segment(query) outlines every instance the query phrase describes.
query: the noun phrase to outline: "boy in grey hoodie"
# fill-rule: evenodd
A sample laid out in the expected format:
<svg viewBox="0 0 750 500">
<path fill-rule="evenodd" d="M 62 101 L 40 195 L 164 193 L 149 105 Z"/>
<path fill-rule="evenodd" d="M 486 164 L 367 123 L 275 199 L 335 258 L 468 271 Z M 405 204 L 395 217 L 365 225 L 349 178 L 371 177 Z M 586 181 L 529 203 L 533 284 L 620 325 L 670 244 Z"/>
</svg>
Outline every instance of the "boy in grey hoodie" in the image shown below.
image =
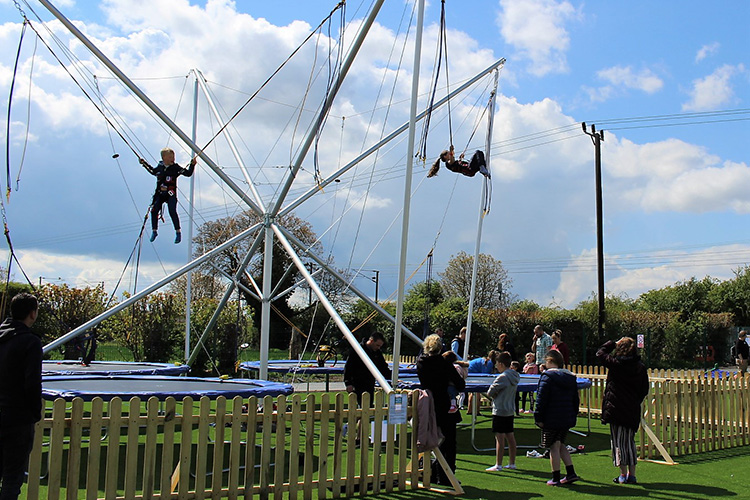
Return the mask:
<svg viewBox="0 0 750 500">
<path fill-rule="evenodd" d="M 515 461 L 517 447 L 514 434 L 515 398 L 517 389 L 520 379 L 520 375 L 517 371 L 510 369 L 511 355 L 505 350 L 496 357 L 496 369 L 499 374 L 490 387 L 487 394 L 492 400 L 492 408 L 493 418 L 492 429 L 495 434 L 496 442 L 496 464 L 486 469 L 488 471 L 499 471 L 503 469 L 516 469 Z M 504 468 L 502 464 L 506 439 L 508 444 L 509 454 L 509 463 Z"/>
</svg>

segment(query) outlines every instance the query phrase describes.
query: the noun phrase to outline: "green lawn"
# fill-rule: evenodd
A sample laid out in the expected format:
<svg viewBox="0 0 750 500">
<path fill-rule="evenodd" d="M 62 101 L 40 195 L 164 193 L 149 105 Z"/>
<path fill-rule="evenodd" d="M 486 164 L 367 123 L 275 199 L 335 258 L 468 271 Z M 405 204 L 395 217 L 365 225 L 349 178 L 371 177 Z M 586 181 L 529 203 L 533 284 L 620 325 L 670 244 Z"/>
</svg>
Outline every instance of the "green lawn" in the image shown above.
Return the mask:
<svg viewBox="0 0 750 500">
<path fill-rule="evenodd" d="M 597 420 L 591 420 L 591 434 L 586 437 L 569 434 L 568 443 L 572 445 L 585 444 L 586 453 L 572 455 L 576 471 L 584 480 L 569 486 L 551 487 L 545 484 L 551 477 L 549 459 L 525 457 L 527 449 L 519 449 L 516 471 L 485 472 L 485 468 L 494 464 L 494 451 L 476 452 L 472 447 L 469 426 L 459 428 L 459 451 L 457 476 L 465 490 L 464 499 L 480 499 L 524 500 L 540 498 L 570 499 L 647 498 L 663 500 L 743 498 L 750 498 L 750 488 L 747 481 L 747 469 L 750 464 L 750 446 L 675 458 L 678 464 L 673 466 L 651 462 L 639 462 L 637 469 L 638 485 L 616 485 L 611 481 L 620 471 L 612 465 L 609 447 L 609 429 Z M 539 441 L 539 432 L 533 425 L 532 416 L 523 416 L 516 420 L 516 435 L 519 445 L 531 445 Z M 494 445 L 490 429 L 490 416 L 479 417 L 476 434 L 477 446 L 483 449 Z M 441 498 L 445 495 L 421 491 L 407 494 L 379 495 L 383 499 Z M 586 430 L 586 419 L 579 419 L 578 430 Z M 464 423 L 468 423 L 470 418 L 464 415 Z M 507 451 L 504 463 L 507 464 Z"/>
</svg>

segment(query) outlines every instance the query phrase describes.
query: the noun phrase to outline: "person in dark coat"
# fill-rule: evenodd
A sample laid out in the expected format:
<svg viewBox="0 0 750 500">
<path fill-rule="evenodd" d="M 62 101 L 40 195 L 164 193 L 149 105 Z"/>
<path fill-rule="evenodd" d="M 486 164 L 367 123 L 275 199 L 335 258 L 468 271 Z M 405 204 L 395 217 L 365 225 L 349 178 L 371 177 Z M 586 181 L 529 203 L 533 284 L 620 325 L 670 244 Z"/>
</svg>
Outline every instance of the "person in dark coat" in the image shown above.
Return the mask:
<svg viewBox="0 0 750 500">
<path fill-rule="evenodd" d="M 620 474 L 613 482 L 620 484 L 624 483 L 633 484 L 637 482 L 635 472 L 637 460 L 637 452 L 635 442 L 635 434 L 641 423 L 641 404 L 649 391 L 649 383 L 647 371 L 638 354 L 634 338 L 623 337 L 616 342 L 611 340 L 600 347 L 595 355 L 608 370 L 605 390 L 603 398 L 601 422 L 610 424 L 612 455 L 614 465 L 620 468 Z"/>
<path fill-rule="evenodd" d="M 569 430 L 576 424 L 580 401 L 578 393 L 576 376 L 568 370 L 563 368 L 563 358 L 559 351 L 549 350 L 543 360 L 547 368 L 540 376 L 537 391 L 537 398 L 534 415 L 536 425 L 542 429 L 542 446 L 548 448 L 550 453 L 550 461 L 553 477 L 546 483 L 551 486 L 558 486 L 562 484 L 569 484 L 579 480 L 574 468 L 570 454 L 565 445 L 565 439 Z M 561 479 L 560 464 L 561 459 L 566 468 L 566 475 Z"/>
<path fill-rule="evenodd" d="M 516 353 L 514 345 L 509 335 L 503 332 L 498 338 L 497 349 L 500 352 L 508 352 L 511 356 L 511 360 L 518 360 Z"/>
<path fill-rule="evenodd" d="M 375 377 L 368 369 L 363 360 L 358 355 L 352 348 L 344 368 L 344 381 L 347 392 L 354 392 L 357 396 L 358 401 L 361 405 L 362 394 L 366 392 L 370 394 L 372 403 L 372 397 L 374 393 L 375 383 Z M 369 337 L 361 342 L 362 348 L 378 370 L 386 379 L 390 379 L 391 375 L 391 371 L 383 355 L 381 349 L 385 342 L 383 335 L 378 332 L 373 332 Z"/>
<path fill-rule="evenodd" d="M 748 368 L 748 361 L 750 358 L 750 346 L 746 343 L 747 332 L 743 330 L 738 333 L 738 338 L 735 344 L 736 361 L 738 368 L 738 372 L 742 374 L 746 373 Z"/>
<path fill-rule="evenodd" d="M 433 334 L 424 339 L 423 346 L 423 351 L 417 361 L 417 374 L 422 388 L 431 391 L 433 398 L 436 419 L 436 423 L 444 435 L 444 439 L 439 448 L 452 470 L 456 471 L 456 425 L 461 419 L 460 412 L 450 413 L 450 396 L 447 388 L 452 384 L 458 391 L 463 391 L 465 387 L 465 382 L 463 378 L 448 360 L 441 355 L 443 345 L 439 336 Z M 437 484 L 450 485 L 448 478 L 443 474 L 441 469 L 437 468 L 435 472 Z"/>
<path fill-rule="evenodd" d="M 41 418 L 42 402 L 41 395 L 42 346 L 40 337 L 30 329 L 38 316 L 38 302 L 35 296 L 27 293 L 20 293 L 11 300 L 11 318 L 6 319 L 0 326 L 0 499 L 18 499 L 25 476 L 25 471 L 34 440 L 35 425 Z"/>
</svg>

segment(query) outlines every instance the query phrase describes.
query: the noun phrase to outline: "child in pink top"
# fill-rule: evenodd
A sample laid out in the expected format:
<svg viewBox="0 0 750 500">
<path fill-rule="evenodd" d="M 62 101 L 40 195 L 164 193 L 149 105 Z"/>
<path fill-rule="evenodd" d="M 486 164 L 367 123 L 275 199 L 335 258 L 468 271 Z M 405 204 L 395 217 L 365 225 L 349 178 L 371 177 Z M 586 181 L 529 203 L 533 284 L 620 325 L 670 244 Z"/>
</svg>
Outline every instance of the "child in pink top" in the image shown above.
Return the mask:
<svg viewBox="0 0 750 500">
<path fill-rule="evenodd" d="M 525 356 L 526 363 L 523 368 L 523 374 L 531 374 L 538 375 L 540 372 L 539 367 L 536 363 L 536 355 L 532 352 L 528 352 Z M 534 393 L 522 392 L 521 413 L 533 413 L 534 409 Z M 525 410 L 527 398 L 529 401 L 529 410 Z"/>
</svg>

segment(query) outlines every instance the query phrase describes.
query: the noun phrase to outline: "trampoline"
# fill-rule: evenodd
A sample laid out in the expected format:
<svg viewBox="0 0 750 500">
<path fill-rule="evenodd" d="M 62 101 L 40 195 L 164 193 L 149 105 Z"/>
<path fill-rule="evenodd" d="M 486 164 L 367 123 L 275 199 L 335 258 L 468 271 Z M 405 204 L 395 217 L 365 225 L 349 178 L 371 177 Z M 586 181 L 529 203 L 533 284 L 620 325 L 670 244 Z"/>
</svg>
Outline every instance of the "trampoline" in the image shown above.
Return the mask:
<svg viewBox="0 0 750 500">
<path fill-rule="evenodd" d="M 140 362 L 115 362 L 93 361 L 87 366 L 76 360 L 45 360 L 42 364 L 42 377 L 69 375 L 102 375 L 106 376 L 115 375 L 179 375 L 187 373 L 191 367 L 187 365 L 168 363 Z"/>
<path fill-rule="evenodd" d="M 497 374 L 469 374 L 466 380 L 465 392 L 476 392 L 483 393 L 488 391 L 491 384 L 497 376 Z M 518 386 L 518 392 L 536 392 L 540 375 L 522 374 Z M 399 388 L 406 389 L 416 389 L 420 388 L 419 380 L 416 375 L 408 375 L 399 378 Z M 577 386 L 579 390 L 589 388 L 592 384 L 591 380 L 584 378 L 577 378 Z"/>
<path fill-rule="evenodd" d="M 332 374 L 343 374 L 346 360 L 332 361 L 326 361 L 324 365 L 320 366 L 314 358 L 309 360 L 269 360 L 267 365 L 269 373 L 304 375 L 325 375 L 326 388 L 326 392 L 330 391 L 329 376 Z M 240 370 L 249 371 L 260 372 L 260 361 L 248 361 L 240 364 Z M 399 374 L 416 375 L 416 364 L 401 363 L 399 366 Z M 393 370 L 393 362 L 388 362 L 389 368 Z"/>
<path fill-rule="evenodd" d="M 249 379 L 230 379 L 186 377 L 177 377 L 161 375 L 114 375 L 110 376 L 96 375 L 71 375 L 66 376 L 49 376 L 42 379 L 42 395 L 44 399 L 51 400 L 62 398 L 69 401 L 78 397 L 88 402 L 97 397 L 104 399 L 119 397 L 125 399 L 136 397 L 146 399 L 153 397 L 163 400 L 169 397 L 180 399 L 188 396 L 198 399 L 204 396 L 215 398 L 222 396 L 229 398 L 239 396 L 246 398 L 251 396 L 262 397 L 267 396 L 290 395 L 293 391 L 293 386 L 289 384 Z"/>
<path fill-rule="evenodd" d="M 465 392 L 484 393 L 488 391 L 497 374 L 469 374 L 466 380 Z M 540 375 L 522 374 L 517 389 L 520 392 L 535 392 L 538 386 Z M 478 411 L 478 402 L 479 398 L 474 397 L 471 412 L 472 417 L 471 422 L 471 443 L 473 448 L 477 451 L 490 451 L 496 448 L 479 449 L 475 443 L 475 436 L 476 418 Z M 409 375 L 404 377 L 400 378 L 398 387 L 402 389 L 407 389 L 411 390 L 421 388 L 417 375 Z M 587 389 L 591 387 L 592 383 L 590 379 L 577 377 L 577 384 L 578 390 Z M 590 432 L 590 410 L 587 414 L 588 432 Z M 571 429 L 572 433 L 583 434 L 579 432 Z M 517 445 L 520 449 L 528 446 Z"/>
</svg>

